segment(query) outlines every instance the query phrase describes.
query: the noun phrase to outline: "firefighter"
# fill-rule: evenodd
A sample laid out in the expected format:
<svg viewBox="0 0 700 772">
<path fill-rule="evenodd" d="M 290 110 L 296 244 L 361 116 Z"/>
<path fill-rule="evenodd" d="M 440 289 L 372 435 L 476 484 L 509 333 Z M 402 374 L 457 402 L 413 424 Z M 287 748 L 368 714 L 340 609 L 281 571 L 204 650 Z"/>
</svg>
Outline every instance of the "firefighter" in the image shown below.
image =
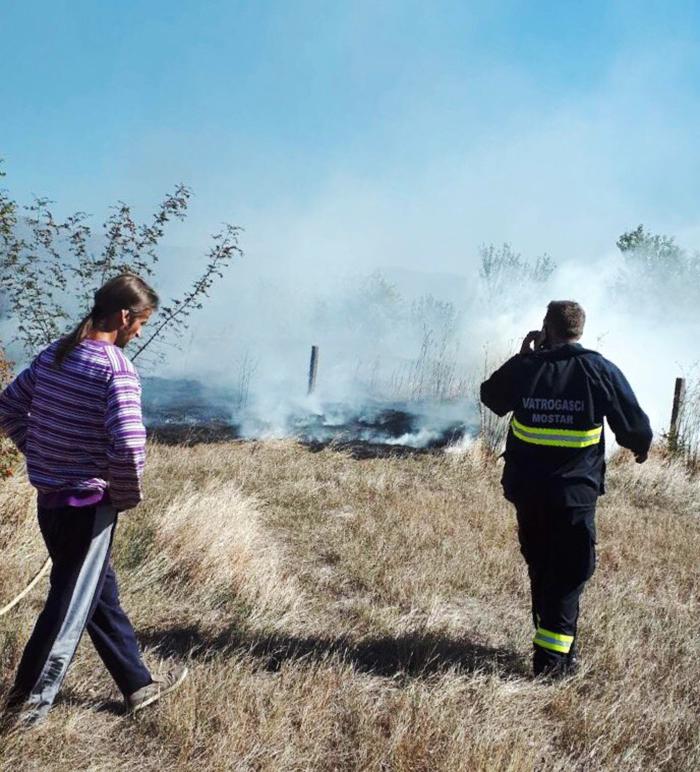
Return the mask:
<svg viewBox="0 0 700 772">
<path fill-rule="evenodd" d="M 556 678 L 575 672 L 577 666 L 576 637 L 580 594 L 595 568 L 595 512 L 598 496 L 604 493 L 605 454 L 603 421 L 605 417 L 619 445 L 632 451 L 638 463 L 645 462 L 653 438 L 650 423 L 622 372 L 600 354 L 579 345 L 585 321 L 585 310 L 575 301 L 552 301 L 548 307 L 542 330 L 530 332 L 523 341 L 521 351 L 497 370 L 481 385 L 481 401 L 500 417 L 512 412 L 504 456 L 505 464 L 502 481 L 505 498 L 515 505 L 521 551 L 527 564 L 531 587 L 534 634 L 533 670 L 535 675 Z"/>
</svg>

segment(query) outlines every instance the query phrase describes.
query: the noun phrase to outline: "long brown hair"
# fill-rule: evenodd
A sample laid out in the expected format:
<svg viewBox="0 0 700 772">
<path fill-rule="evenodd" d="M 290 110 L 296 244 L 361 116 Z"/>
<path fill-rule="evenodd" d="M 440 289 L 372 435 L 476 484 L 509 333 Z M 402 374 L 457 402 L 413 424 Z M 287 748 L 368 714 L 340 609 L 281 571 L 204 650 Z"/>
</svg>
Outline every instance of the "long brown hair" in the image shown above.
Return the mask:
<svg viewBox="0 0 700 772">
<path fill-rule="evenodd" d="M 133 317 L 158 308 L 159 301 L 158 295 L 145 281 L 135 274 L 124 273 L 106 282 L 94 295 L 94 305 L 90 313 L 78 324 L 74 330 L 60 340 L 55 353 L 55 364 L 60 366 L 69 353 L 85 340 L 91 331 L 98 328 L 100 322 L 115 311 L 128 310 Z"/>
</svg>

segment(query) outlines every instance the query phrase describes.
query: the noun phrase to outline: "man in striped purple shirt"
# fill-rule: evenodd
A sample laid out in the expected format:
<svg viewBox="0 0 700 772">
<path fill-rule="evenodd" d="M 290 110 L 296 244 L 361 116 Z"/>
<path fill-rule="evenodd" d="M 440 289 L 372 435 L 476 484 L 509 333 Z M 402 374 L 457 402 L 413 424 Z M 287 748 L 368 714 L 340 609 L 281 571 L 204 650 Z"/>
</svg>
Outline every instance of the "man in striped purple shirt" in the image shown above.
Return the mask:
<svg viewBox="0 0 700 772">
<path fill-rule="evenodd" d="M 6 432 L 26 458 L 29 479 L 38 492 L 38 521 L 52 561 L 51 583 L 48 598 L 25 649 L 7 705 L 21 711 L 24 723 L 33 723 L 47 715 L 86 628 L 102 660 L 122 692 L 128 710 L 138 710 L 179 685 L 188 672 L 181 666 L 156 682 L 143 663 L 131 623 L 120 606 L 115 574 L 110 563 L 110 551 L 118 513 L 135 507 L 142 499 L 141 479 L 144 466 L 146 434 L 141 415 L 141 389 L 138 374 L 122 349 L 136 336 L 158 305 L 158 296 L 142 279 L 129 273 L 114 278 L 96 292 L 94 308 L 72 333 L 48 346 L 0 395 L 0 431 Z"/>
</svg>

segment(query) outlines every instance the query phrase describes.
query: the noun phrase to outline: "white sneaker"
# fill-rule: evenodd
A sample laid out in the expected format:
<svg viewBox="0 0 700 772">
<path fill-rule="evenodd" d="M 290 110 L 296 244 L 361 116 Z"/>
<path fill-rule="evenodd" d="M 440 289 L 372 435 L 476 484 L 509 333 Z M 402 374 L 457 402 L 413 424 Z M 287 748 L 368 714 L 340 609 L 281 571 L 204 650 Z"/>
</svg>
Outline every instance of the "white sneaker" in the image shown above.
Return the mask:
<svg viewBox="0 0 700 772">
<path fill-rule="evenodd" d="M 125 698 L 126 712 L 133 715 L 140 710 L 160 699 L 180 686 L 188 674 L 188 668 L 184 665 L 176 665 L 150 684 L 143 687 Z"/>
</svg>

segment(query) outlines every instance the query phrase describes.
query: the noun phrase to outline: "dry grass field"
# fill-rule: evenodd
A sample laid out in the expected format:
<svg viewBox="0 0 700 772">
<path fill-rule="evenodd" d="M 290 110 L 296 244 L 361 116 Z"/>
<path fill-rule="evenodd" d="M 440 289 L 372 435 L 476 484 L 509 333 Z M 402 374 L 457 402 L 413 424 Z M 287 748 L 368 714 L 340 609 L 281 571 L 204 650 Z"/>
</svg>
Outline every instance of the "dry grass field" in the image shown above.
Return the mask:
<svg viewBox="0 0 700 772">
<path fill-rule="evenodd" d="M 147 502 L 121 521 L 114 550 L 124 605 L 131 614 L 151 667 L 175 658 L 188 661 L 192 675 L 179 692 L 136 720 L 123 718 L 118 694 L 85 638 L 50 719 L 32 731 L 0 735 L 3 770 L 574 770 L 700 769 L 700 611 L 697 562 L 700 551 L 700 485 L 658 456 L 642 468 L 621 457 L 610 466 L 608 495 L 602 499 L 598 517 L 599 566 L 584 596 L 580 640 L 583 668 L 577 676 L 551 686 L 529 678 L 531 627 L 525 568 L 518 552 L 513 512 L 500 496 L 498 465 L 476 445 L 466 452 L 361 461 L 330 449 L 315 453 L 291 441 L 172 447 L 151 445 L 146 484 Z M 15 594 L 43 561 L 43 549 L 34 519 L 34 497 L 22 475 L 0 483 L 0 604 Z M 42 599 L 45 584 L 0 622 L 1 691 L 6 689 Z"/>
</svg>

